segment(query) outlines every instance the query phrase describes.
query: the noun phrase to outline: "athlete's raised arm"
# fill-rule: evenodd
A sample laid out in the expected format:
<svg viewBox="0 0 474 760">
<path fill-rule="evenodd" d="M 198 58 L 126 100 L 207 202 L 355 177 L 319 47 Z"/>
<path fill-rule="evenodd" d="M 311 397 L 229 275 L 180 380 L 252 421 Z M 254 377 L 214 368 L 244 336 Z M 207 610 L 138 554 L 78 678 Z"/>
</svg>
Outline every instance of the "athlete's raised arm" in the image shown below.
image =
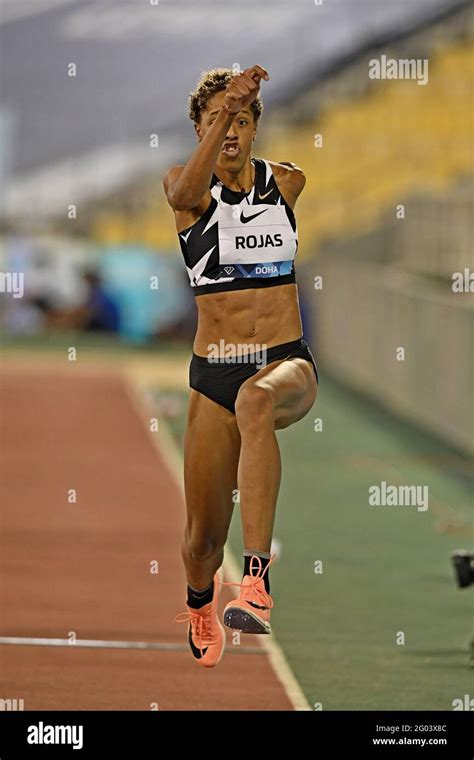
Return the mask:
<svg viewBox="0 0 474 760">
<path fill-rule="evenodd" d="M 232 77 L 226 88 L 226 94 L 222 107 L 213 123 L 199 143 L 188 161 L 184 166 L 172 166 L 163 179 L 163 185 L 169 204 L 174 210 L 181 211 L 189 210 L 196 207 L 208 190 L 215 164 L 233 119 L 240 110 L 254 101 L 259 92 L 261 79 L 268 81 L 269 76 L 266 70 L 257 64 Z"/>
</svg>

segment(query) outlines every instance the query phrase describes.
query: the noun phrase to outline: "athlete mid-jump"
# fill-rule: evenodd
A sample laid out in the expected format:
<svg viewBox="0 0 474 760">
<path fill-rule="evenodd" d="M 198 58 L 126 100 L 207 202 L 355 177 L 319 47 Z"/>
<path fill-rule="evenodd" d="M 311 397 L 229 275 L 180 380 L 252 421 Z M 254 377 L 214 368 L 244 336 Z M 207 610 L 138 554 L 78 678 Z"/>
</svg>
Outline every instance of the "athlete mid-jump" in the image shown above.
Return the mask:
<svg viewBox="0 0 474 760">
<path fill-rule="evenodd" d="M 260 80 L 270 80 L 267 71 L 257 64 L 234 76 L 230 69 L 215 69 L 204 73 L 190 99 L 190 114 L 199 143 L 186 164 L 171 167 L 164 178 L 164 190 L 175 215 L 179 241 L 198 308 L 198 325 L 190 368 L 191 391 L 185 440 L 184 469 L 187 518 L 182 553 L 188 583 L 186 611 L 182 620 L 188 622 L 188 639 L 194 657 L 202 665 L 210 668 L 219 662 L 225 648 L 225 631 L 218 617 L 219 574 L 233 510 L 235 491 L 239 491 L 244 547 L 243 580 L 238 597 L 224 608 L 224 624 L 248 633 L 270 633 L 271 599 L 268 566 L 273 559 L 270 550 L 281 471 L 280 453 L 275 431 L 302 419 L 312 407 L 317 393 L 318 374 L 314 359 L 303 338 L 294 265 L 298 245 L 294 206 L 306 182 L 303 172 L 296 165 L 252 157 L 251 152 L 263 106 L 259 94 Z"/>
</svg>

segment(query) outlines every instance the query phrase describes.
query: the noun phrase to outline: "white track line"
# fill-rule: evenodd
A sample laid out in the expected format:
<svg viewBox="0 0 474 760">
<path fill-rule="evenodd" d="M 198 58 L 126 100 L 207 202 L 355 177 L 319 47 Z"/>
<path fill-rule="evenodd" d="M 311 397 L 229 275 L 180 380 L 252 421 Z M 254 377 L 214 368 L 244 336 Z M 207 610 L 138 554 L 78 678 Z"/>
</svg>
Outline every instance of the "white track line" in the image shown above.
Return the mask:
<svg viewBox="0 0 474 760">
<path fill-rule="evenodd" d="M 76 639 L 73 644 L 69 639 L 26 637 L 0 637 L 0 645 L 33 646 L 83 648 L 124 649 L 156 650 L 171 651 L 188 651 L 188 645 L 183 644 L 159 642 L 124 641 L 112 640 L 88 640 Z M 233 654 L 262 654 L 261 649 L 256 647 L 246 647 L 244 648 L 234 648 L 229 651 Z"/>
<path fill-rule="evenodd" d="M 167 464 L 169 470 L 179 485 L 180 489 L 184 494 L 183 471 L 183 462 L 181 454 L 167 424 L 160 417 L 159 424 L 159 433 L 153 434 L 145 423 L 145 419 L 149 413 L 140 395 L 139 388 L 126 378 L 124 379 L 133 404 L 142 420 L 152 442 L 157 451 Z M 311 708 L 298 682 L 291 669 L 281 648 L 277 642 L 274 633 L 259 636 L 258 640 L 268 657 L 277 678 L 281 683 L 289 699 L 297 711 L 310 711 Z M 240 583 L 242 572 L 229 545 L 226 543 L 223 564 L 225 575 L 231 582 Z"/>
<path fill-rule="evenodd" d="M 96 640 L 76 639 L 74 642 L 68 639 L 29 637 L 0 637 L 0 645 L 11 645 L 38 646 L 80 648 L 140 649 L 163 650 L 179 650 L 188 649 L 184 645 L 168 643 L 145 642 L 135 641 Z"/>
</svg>

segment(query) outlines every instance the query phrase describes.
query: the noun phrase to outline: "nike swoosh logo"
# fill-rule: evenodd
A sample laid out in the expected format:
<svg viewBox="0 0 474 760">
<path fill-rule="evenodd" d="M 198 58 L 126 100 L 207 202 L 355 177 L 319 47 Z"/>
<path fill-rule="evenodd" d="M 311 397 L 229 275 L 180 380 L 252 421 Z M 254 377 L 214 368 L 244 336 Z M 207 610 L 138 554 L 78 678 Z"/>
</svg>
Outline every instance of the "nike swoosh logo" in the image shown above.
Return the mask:
<svg viewBox="0 0 474 760">
<path fill-rule="evenodd" d="M 249 604 L 255 608 L 263 610 L 265 610 L 269 609 L 269 607 L 260 605 L 258 605 L 255 603 L 250 601 Z"/>
<path fill-rule="evenodd" d="M 209 647 L 205 647 L 202 651 L 198 648 L 195 645 L 192 639 L 192 632 L 191 627 L 189 624 L 189 629 L 188 638 L 191 649 L 193 654 L 196 659 L 201 659 L 206 653 Z"/>
<path fill-rule="evenodd" d="M 262 200 L 267 197 L 267 196 L 273 192 L 273 189 L 267 192 L 267 193 L 263 195 L 259 193 L 259 199 L 263 199 Z"/>
<path fill-rule="evenodd" d="M 259 216 L 267 211 L 267 209 L 264 209 L 264 210 L 252 215 L 248 217 L 245 217 L 242 210 L 240 217 L 240 221 L 243 223 L 246 223 Z"/>
</svg>

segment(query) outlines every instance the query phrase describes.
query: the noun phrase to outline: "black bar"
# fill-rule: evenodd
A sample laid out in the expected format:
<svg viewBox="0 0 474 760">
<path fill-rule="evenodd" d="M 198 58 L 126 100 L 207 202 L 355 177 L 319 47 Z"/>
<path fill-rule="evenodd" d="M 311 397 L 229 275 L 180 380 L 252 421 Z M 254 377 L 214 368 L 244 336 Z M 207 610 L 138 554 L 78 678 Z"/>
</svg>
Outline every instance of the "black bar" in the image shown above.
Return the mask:
<svg viewBox="0 0 474 760">
<path fill-rule="evenodd" d="M 224 758 L 243 753 L 254 756 L 256 752 L 265 756 L 274 750 L 289 756 L 291 760 L 302 757 L 311 760 L 353 757 L 355 752 L 361 757 L 449 758 L 453 760 L 472 760 L 474 756 L 474 724 L 471 706 L 459 711 L 409 711 L 403 712 L 323 711 L 289 712 L 255 711 L 99 711 L 56 712 L 38 711 L 0 712 L 0 760 L 22 760 L 29 757 L 67 758 L 100 757 L 106 760 L 119 756 L 136 759 L 169 757 L 171 753 L 187 754 L 191 751 Z M 71 742 L 51 744 L 50 739 Z M 33 741 L 42 739 L 43 743 L 28 743 L 28 737 Z"/>
</svg>

